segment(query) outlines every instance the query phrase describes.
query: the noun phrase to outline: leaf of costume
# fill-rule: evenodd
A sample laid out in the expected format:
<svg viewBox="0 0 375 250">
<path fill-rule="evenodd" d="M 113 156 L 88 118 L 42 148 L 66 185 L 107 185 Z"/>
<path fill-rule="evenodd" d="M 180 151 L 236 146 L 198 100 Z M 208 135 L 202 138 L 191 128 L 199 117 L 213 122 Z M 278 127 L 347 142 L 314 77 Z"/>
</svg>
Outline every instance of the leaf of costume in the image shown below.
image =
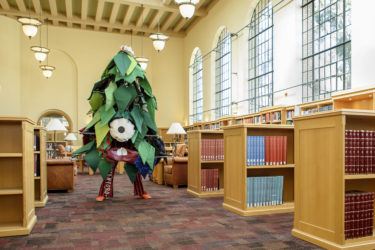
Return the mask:
<svg viewBox="0 0 375 250">
<path fill-rule="evenodd" d="M 131 63 L 126 72 L 126 76 L 127 75 L 131 74 L 134 69 L 137 65 L 138 64 L 137 62 L 132 56 L 128 55 L 127 55 L 129 59 L 131 62 Z"/>
<path fill-rule="evenodd" d="M 103 78 L 101 78 L 103 79 L 95 83 L 93 87 L 89 97 L 88 100 L 90 100 L 95 90 L 97 90 L 103 87 L 105 83 L 106 84 L 107 83 L 107 79 Z"/>
<path fill-rule="evenodd" d="M 140 106 L 138 105 L 134 105 L 132 111 L 130 112 L 133 119 L 135 123 L 137 130 L 142 134 L 144 134 L 148 131 L 144 131 L 143 123 L 143 117 L 142 112 L 143 112 Z"/>
<path fill-rule="evenodd" d="M 151 129 L 155 132 L 157 133 L 158 131 L 157 127 L 155 123 L 152 119 L 149 113 L 149 112 L 142 111 L 143 116 L 144 120 L 144 122 L 147 126 L 147 127 Z"/>
<path fill-rule="evenodd" d="M 147 102 L 147 106 L 150 117 L 155 124 L 156 124 L 155 120 L 155 116 L 156 102 L 155 97 L 150 98 Z"/>
<path fill-rule="evenodd" d="M 131 140 L 134 145 L 135 142 L 139 132 L 137 131 L 139 130 L 135 130 L 135 132 L 132 137 Z"/>
<path fill-rule="evenodd" d="M 95 140 L 94 140 L 90 142 L 78 149 L 72 153 L 72 156 L 76 156 L 86 152 L 90 150 L 91 148 L 95 148 Z"/>
<path fill-rule="evenodd" d="M 101 123 L 102 122 L 98 122 L 95 126 L 95 131 L 97 146 L 98 148 L 107 134 L 109 130 L 109 128 L 108 124 L 105 124 L 103 127 Z"/>
<path fill-rule="evenodd" d="M 90 104 L 93 111 L 95 111 L 101 106 L 102 106 L 104 98 L 103 98 L 102 94 L 98 93 L 93 93 L 90 100 L 89 101 Z"/>
<path fill-rule="evenodd" d="M 108 162 L 104 157 L 103 159 L 101 159 L 98 165 L 98 167 L 100 171 L 100 173 L 103 179 L 105 179 L 105 178 L 109 172 L 110 172 L 113 167 L 115 163 Z"/>
<path fill-rule="evenodd" d="M 134 184 L 134 181 L 136 177 L 138 170 L 133 164 L 127 163 L 126 163 L 125 167 L 124 167 L 127 174 L 132 183 Z"/>
<path fill-rule="evenodd" d="M 108 77 L 108 73 L 109 69 L 113 67 L 115 64 L 113 58 L 108 64 L 105 69 L 103 73 L 102 74 L 101 78 L 104 79 L 102 78 Z"/>
<path fill-rule="evenodd" d="M 108 76 L 115 75 L 116 75 L 117 71 L 117 67 L 112 67 L 108 72 Z"/>
<path fill-rule="evenodd" d="M 155 154 L 155 148 L 149 144 L 144 140 L 138 145 L 137 149 L 144 165 L 147 162 L 151 169 L 153 169 L 153 166 Z"/>
<path fill-rule="evenodd" d="M 95 112 L 95 113 L 92 119 L 87 125 L 85 129 L 86 132 L 89 129 L 98 122 L 100 121 L 100 112 Z"/>
<path fill-rule="evenodd" d="M 112 82 L 110 84 L 105 90 L 106 101 L 105 106 L 105 110 L 108 110 L 114 106 L 115 102 L 114 95 L 115 90 L 116 92 L 117 87 L 116 83 Z"/>
<path fill-rule="evenodd" d="M 140 82 L 140 86 L 144 89 L 144 91 L 149 97 L 153 97 L 152 90 L 152 89 L 146 77 L 143 78 L 145 79 L 140 79 L 139 82 Z"/>
<path fill-rule="evenodd" d="M 114 92 L 114 96 L 116 100 L 116 102 L 118 109 L 119 112 L 124 112 L 127 108 L 134 100 L 137 96 L 137 94 L 136 90 L 134 86 L 130 86 L 126 87 L 125 85 L 122 85 Z"/>
<path fill-rule="evenodd" d="M 123 76 L 124 81 L 128 82 L 129 83 L 133 83 L 137 77 L 142 78 L 140 79 L 144 78 L 144 74 L 142 69 L 137 64 L 136 66 L 130 75 L 128 75 L 124 77 Z"/>
<path fill-rule="evenodd" d="M 114 57 L 114 61 L 116 65 L 122 76 L 126 76 L 125 75 L 130 66 L 132 62 L 129 58 L 127 54 L 121 51 Z"/>
<path fill-rule="evenodd" d="M 102 106 L 99 110 L 101 122 L 101 126 L 103 126 L 107 124 L 108 124 L 108 123 L 116 113 L 116 112 L 112 106 L 108 111 L 105 110 L 105 106 Z"/>
<path fill-rule="evenodd" d="M 91 168 L 93 171 L 95 173 L 99 163 L 101 157 L 100 156 L 99 152 L 94 147 L 85 155 L 84 159 Z"/>
</svg>

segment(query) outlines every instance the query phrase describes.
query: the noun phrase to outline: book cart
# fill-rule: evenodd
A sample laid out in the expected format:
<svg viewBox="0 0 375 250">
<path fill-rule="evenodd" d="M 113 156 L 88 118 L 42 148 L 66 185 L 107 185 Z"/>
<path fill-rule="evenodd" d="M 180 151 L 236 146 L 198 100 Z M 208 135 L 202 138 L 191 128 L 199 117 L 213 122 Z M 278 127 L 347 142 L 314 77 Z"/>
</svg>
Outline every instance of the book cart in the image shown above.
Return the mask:
<svg viewBox="0 0 375 250">
<path fill-rule="evenodd" d="M 197 197 L 219 197 L 224 195 L 224 160 L 203 160 L 202 153 L 203 155 L 202 140 L 205 139 L 223 139 L 223 130 L 193 130 L 188 132 L 188 146 L 189 150 L 188 159 L 188 185 L 187 192 Z M 202 169 L 218 169 L 218 175 L 219 181 L 218 183 L 219 189 L 214 191 L 202 191 Z"/>
<path fill-rule="evenodd" d="M 2 141 L 0 145 L 0 233 L 0 237 L 4 236 L 25 235 L 30 233 L 37 220 L 36 218 L 34 204 L 34 164 L 33 145 L 34 127 L 35 123 L 27 118 L 19 117 L 6 117 L 4 116 L 0 118 L 0 137 Z"/>
<path fill-rule="evenodd" d="M 224 127 L 224 142 L 225 146 L 224 155 L 224 175 L 225 183 L 223 208 L 243 216 L 247 216 L 289 212 L 293 212 L 294 208 L 294 133 L 293 126 L 287 125 L 259 125 L 242 124 Z M 247 136 L 286 136 L 287 140 L 286 149 L 286 165 L 268 165 L 248 166 L 247 161 Z M 249 207 L 247 201 L 247 177 L 263 177 L 266 176 L 283 176 L 282 199 L 282 204 L 276 205 Z"/>
<path fill-rule="evenodd" d="M 296 163 L 294 228 L 291 232 L 294 236 L 328 249 L 375 249 L 375 237 L 372 232 L 373 224 L 373 199 L 370 210 L 370 225 L 371 232 L 370 236 L 352 238 L 345 236 L 354 228 L 345 222 L 352 222 L 349 216 L 353 211 L 348 207 L 346 191 L 356 190 L 366 192 L 375 192 L 375 174 L 370 172 L 365 174 L 347 174 L 344 167 L 348 167 L 348 154 L 344 151 L 349 147 L 345 145 L 346 139 L 345 134 L 349 131 L 375 131 L 375 112 L 362 110 L 339 110 L 322 113 L 295 117 L 295 155 Z M 355 218 L 354 226 L 362 225 L 359 218 Z M 368 156 L 373 154 L 365 154 Z"/>
</svg>

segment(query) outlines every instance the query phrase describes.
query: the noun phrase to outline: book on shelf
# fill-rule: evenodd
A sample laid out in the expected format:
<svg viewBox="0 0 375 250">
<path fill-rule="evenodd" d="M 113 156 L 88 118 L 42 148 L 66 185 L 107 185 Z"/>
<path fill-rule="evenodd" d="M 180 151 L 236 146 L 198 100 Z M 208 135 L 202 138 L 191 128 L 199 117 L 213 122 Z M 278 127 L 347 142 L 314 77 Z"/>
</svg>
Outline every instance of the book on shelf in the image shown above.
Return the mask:
<svg viewBox="0 0 375 250">
<path fill-rule="evenodd" d="M 279 111 L 275 111 L 277 112 L 273 112 L 272 117 L 272 121 L 281 121 L 281 112 Z"/>
<path fill-rule="evenodd" d="M 247 136 L 247 160 L 246 162 L 247 166 L 260 166 L 264 165 L 268 166 L 277 165 L 286 165 L 287 143 L 287 136 Z"/>
<path fill-rule="evenodd" d="M 201 139 L 201 160 L 206 161 L 211 161 L 224 160 L 224 139 L 219 138 L 221 139 Z"/>
<path fill-rule="evenodd" d="M 40 155 L 38 154 L 34 154 L 34 176 L 40 176 Z"/>
<path fill-rule="evenodd" d="M 287 113 L 287 119 L 293 119 L 294 115 L 294 110 L 288 110 Z"/>
<path fill-rule="evenodd" d="M 201 172 L 201 191 L 215 191 L 219 190 L 219 173 L 217 168 L 213 169 L 202 169 Z"/>
<path fill-rule="evenodd" d="M 262 177 L 247 177 L 247 207 L 251 207 L 272 206 L 279 205 L 283 204 L 283 176 L 266 176 Z"/>
<path fill-rule="evenodd" d="M 40 149 L 40 139 L 39 135 L 34 134 L 34 151 L 39 151 Z"/>
<path fill-rule="evenodd" d="M 364 237 L 373 235 L 373 227 L 374 205 L 374 192 L 350 191 L 345 192 L 345 239 L 350 239 Z"/>
<path fill-rule="evenodd" d="M 302 112 L 302 115 L 305 115 L 314 113 L 318 112 L 318 108 L 308 108 L 310 109 L 302 110 L 301 114 Z"/>
<path fill-rule="evenodd" d="M 345 174 L 375 174 L 375 131 L 365 130 L 345 130 Z"/>
<path fill-rule="evenodd" d="M 329 105 L 319 107 L 319 112 L 320 112 L 326 111 L 333 110 L 333 104 Z"/>
</svg>

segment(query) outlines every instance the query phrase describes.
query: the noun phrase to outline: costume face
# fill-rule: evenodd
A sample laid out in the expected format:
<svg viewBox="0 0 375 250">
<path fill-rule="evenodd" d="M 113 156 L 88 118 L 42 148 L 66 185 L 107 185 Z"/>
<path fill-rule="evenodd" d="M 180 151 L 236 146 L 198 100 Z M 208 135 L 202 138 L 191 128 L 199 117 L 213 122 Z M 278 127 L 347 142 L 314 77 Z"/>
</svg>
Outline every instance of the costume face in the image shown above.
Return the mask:
<svg viewBox="0 0 375 250">
<path fill-rule="evenodd" d="M 123 118 L 113 120 L 110 124 L 110 134 L 112 137 L 113 138 L 120 142 L 124 142 L 127 141 L 132 138 L 132 137 L 135 132 L 133 123 L 127 119 Z"/>
</svg>

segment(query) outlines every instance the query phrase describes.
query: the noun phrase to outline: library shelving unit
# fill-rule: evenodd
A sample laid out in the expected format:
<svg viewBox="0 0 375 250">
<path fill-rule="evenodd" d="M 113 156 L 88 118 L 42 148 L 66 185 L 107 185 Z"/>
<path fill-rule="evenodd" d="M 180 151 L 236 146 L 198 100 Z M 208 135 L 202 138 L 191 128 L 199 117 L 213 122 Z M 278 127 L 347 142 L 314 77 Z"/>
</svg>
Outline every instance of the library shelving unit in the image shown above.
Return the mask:
<svg viewBox="0 0 375 250">
<path fill-rule="evenodd" d="M 286 122 L 286 108 L 281 105 L 276 105 L 278 106 L 274 106 L 261 109 L 260 112 L 262 116 L 261 119 L 261 123 L 264 124 L 285 124 Z"/>
<path fill-rule="evenodd" d="M 345 109 L 354 109 L 371 110 L 375 110 L 375 102 L 374 100 L 375 88 L 367 88 L 365 89 L 359 89 L 347 90 L 339 92 L 336 92 L 336 93 L 332 95 L 334 110 Z"/>
<path fill-rule="evenodd" d="M 371 192 L 375 192 L 375 174 L 345 175 L 345 130 L 375 130 L 375 112 L 362 110 L 346 110 L 341 110 L 296 117 L 295 122 L 295 152 L 296 166 L 294 227 L 292 232 L 294 236 L 328 249 L 375 249 L 375 235 L 353 239 L 345 239 L 344 229 L 345 203 L 345 191 L 356 190 Z"/>
<path fill-rule="evenodd" d="M 308 115 L 313 113 L 317 113 L 325 111 L 329 111 L 333 109 L 333 102 L 331 98 L 327 99 L 316 101 L 306 103 L 298 105 L 300 109 L 300 114 L 298 115 Z"/>
<path fill-rule="evenodd" d="M 266 214 L 294 212 L 294 127 L 290 125 L 278 125 L 274 124 L 264 125 L 251 125 L 243 124 L 224 127 L 224 174 L 225 183 L 223 208 L 243 216 L 248 216 Z M 287 165 L 265 166 L 247 166 L 246 162 L 247 154 L 247 136 L 287 136 Z M 259 176 L 283 176 L 284 181 L 283 186 L 283 204 L 279 205 L 269 206 L 247 207 L 247 177 L 257 177 Z"/>
<path fill-rule="evenodd" d="M 0 237 L 5 236 L 24 235 L 30 233 L 36 222 L 36 218 L 34 204 L 34 163 L 33 149 L 34 127 L 35 123 L 27 118 L 19 117 L 10 117 L 0 116 L 0 139 L 1 137 L 0 151 Z"/>
<path fill-rule="evenodd" d="M 287 108 L 286 106 L 285 119 L 285 124 L 289 125 L 293 125 L 294 124 L 293 119 L 295 112 L 295 106 L 288 106 Z"/>
<path fill-rule="evenodd" d="M 223 139 L 223 130 L 194 130 L 188 132 L 188 146 L 189 150 L 188 159 L 188 185 L 187 192 L 197 197 L 219 197 L 224 195 L 224 160 L 207 160 L 203 161 L 201 158 L 202 148 L 202 139 Z M 201 186 L 201 169 L 211 169 L 216 167 L 219 171 L 219 185 L 220 189 L 216 191 L 202 191 Z"/>
<path fill-rule="evenodd" d="M 34 129 L 34 133 L 35 139 L 39 140 L 36 144 L 34 141 L 34 164 L 39 164 L 39 166 L 34 166 L 34 191 L 35 201 L 34 203 L 35 207 L 44 207 L 48 200 L 47 189 L 47 178 L 46 155 L 46 132 L 44 127 L 40 126 L 36 126 Z M 35 159 L 36 158 L 39 160 L 35 161 Z"/>
<path fill-rule="evenodd" d="M 66 147 L 67 142 L 65 141 L 46 141 L 46 152 L 47 158 L 55 158 L 60 157 L 60 152 L 58 148 L 59 143 L 65 147 Z"/>
</svg>

